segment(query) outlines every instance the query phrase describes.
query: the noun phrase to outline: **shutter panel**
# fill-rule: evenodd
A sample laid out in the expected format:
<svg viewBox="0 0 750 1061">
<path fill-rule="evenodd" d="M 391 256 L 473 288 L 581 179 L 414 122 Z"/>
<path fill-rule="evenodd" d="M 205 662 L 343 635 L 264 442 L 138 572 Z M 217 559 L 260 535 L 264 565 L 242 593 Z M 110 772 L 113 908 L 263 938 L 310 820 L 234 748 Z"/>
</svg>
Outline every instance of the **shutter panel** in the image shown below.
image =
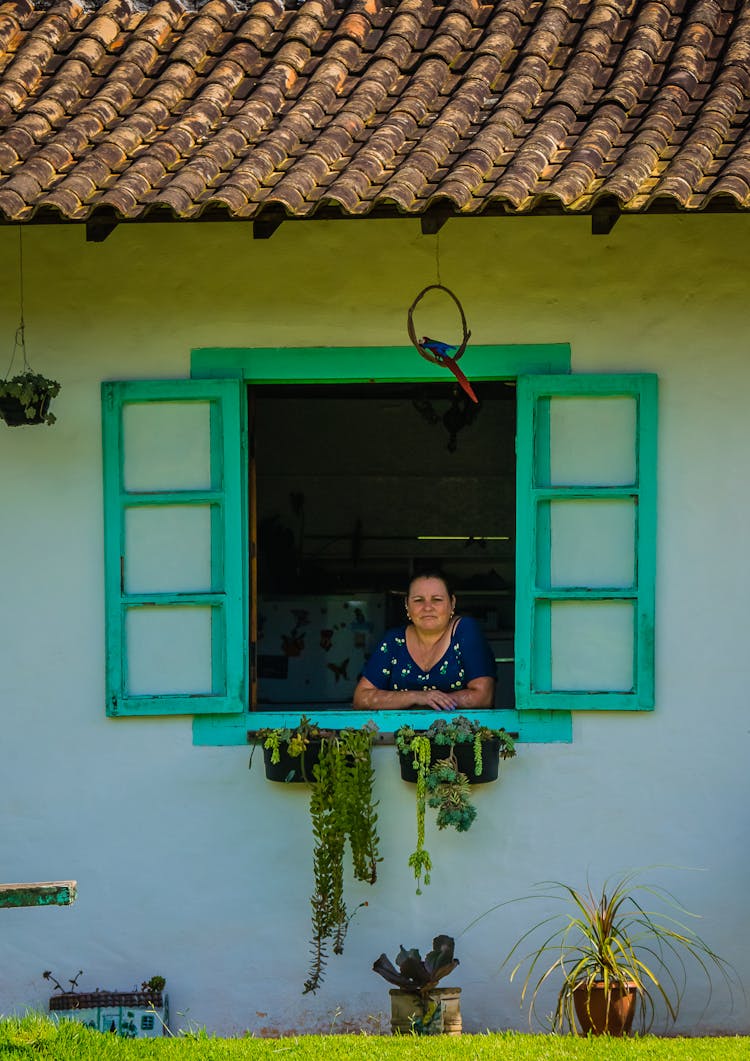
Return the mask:
<svg viewBox="0 0 750 1061">
<path fill-rule="evenodd" d="M 516 684 L 516 706 L 520 709 L 651 709 L 654 702 L 654 619 L 657 379 L 650 375 L 521 376 L 518 381 L 517 488 Z"/>
<path fill-rule="evenodd" d="M 107 680 L 107 713 L 113 715 L 222 714 L 242 712 L 245 708 L 246 670 L 246 573 L 242 546 L 243 500 L 241 441 L 244 422 L 240 380 L 187 380 L 115 382 L 102 384 L 103 416 Z"/>
</svg>

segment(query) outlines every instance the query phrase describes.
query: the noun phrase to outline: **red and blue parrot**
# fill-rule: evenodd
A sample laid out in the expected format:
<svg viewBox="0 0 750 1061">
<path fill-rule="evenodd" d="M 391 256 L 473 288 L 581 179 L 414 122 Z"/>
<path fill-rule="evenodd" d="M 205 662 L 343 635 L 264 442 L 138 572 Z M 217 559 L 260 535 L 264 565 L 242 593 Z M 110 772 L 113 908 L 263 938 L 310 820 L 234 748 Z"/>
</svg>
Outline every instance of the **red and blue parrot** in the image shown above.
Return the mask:
<svg viewBox="0 0 750 1061">
<path fill-rule="evenodd" d="M 452 372 L 462 389 L 474 403 L 479 404 L 479 401 L 468 379 L 458 366 L 456 358 L 450 356 L 450 352 L 458 349 L 457 345 L 453 345 L 423 336 L 419 345 L 425 350 L 430 352 L 437 363 L 444 365 Z"/>
</svg>

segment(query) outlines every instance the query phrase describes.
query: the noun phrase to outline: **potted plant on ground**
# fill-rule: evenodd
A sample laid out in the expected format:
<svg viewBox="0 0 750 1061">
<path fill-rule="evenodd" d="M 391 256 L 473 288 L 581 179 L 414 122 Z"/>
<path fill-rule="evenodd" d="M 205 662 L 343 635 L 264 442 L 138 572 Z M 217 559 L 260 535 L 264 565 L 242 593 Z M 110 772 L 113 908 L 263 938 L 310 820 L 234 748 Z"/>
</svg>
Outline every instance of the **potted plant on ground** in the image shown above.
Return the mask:
<svg viewBox="0 0 750 1061">
<path fill-rule="evenodd" d="M 295 729 L 261 730 L 257 735 L 262 741 L 271 765 L 287 772 L 280 780 L 306 780 L 310 782 L 310 814 L 314 838 L 313 871 L 311 963 L 309 975 L 304 985 L 304 993 L 315 992 L 322 984 L 329 947 L 337 954 L 342 954 L 350 917 L 344 898 L 344 855 L 348 840 L 354 877 L 358 881 L 375 884 L 379 859 L 376 804 L 373 798 L 373 774 L 371 752 L 376 727 L 371 723 L 357 730 L 322 730 L 303 716 Z M 289 778 L 288 766 L 280 757 L 285 751 L 299 775 Z M 279 762 L 272 763 L 276 754 Z"/>
<path fill-rule="evenodd" d="M 460 1008 L 460 988 L 437 987 L 438 983 L 458 966 L 459 962 L 454 956 L 454 939 L 446 935 L 439 935 L 433 939 L 433 948 L 422 962 L 418 949 L 406 950 L 401 946 L 394 966 L 383 952 L 374 963 L 372 969 L 397 987 L 390 991 L 392 1017 L 391 1026 L 393 1034 L 403 1033 L 460 1035 L 462 1028 Z"/>
<path fill-rule="evenodd" d="M 57 396 L 60 390 L 60 384 L 35 372 L 27 365 L 23 372 L 8 379 L 0 380 L 0 415 L 8 426 L 17 426 L 43 424 L 53 424 L 57 418 L 49 410 L 51 399 Z"/>
<path fill-rule="evenodd" d="M 536 1004 L 540 992 L 552 978 L 563 976 L 550 1022 L 554 1031 L 575 1030 L 575 1017 L 583 1034 L 622 1036 L 631 1030 L 639 998 L 641 1033 L 653 1026 L 657 1003 L 662 1002 L 669 1020 L 676 1021 L 686 981 L 687 962 L 695 962 L 712 989 L 711 971 L 718 971 L 731 991 L 731 968 L 681 918 L 697 916 L 688 912 L 663 888 L 637 883 L 635 872 L 605 883 L 598 893 L 589 886 L 582 890 L 561 882 L 550 882 L 540 894 L 528 897 L 563 905 L 559 913 L 549 912 L 522 935 L 502 964 L 509 964 L 527 940 L 541 932 L 542 941 L 513 966 L 511 980 L 526 967 L 521 994 L 522 1005 L 528 1000 L 530 1022 L 536 1017 Z M 657 909 L 648 909 L 644 903 L 655 900 Z"/>
<path fill-rule="evenodd" d="M 430 856 L 424 845 L 426 804 L 438 811 L 436 820 L 439 830 L 451 826 L 461 833 L 469 829 L 476 816 L 476 809 L 471 801 L 470 785 L 498 779 L 499 758 L 507 759 L 516 755 L 512 737 L 504 729 L 494 730 L 460 715 L 450 720 L 438 719 L 426 731 L 419 733 L 409 726 L 402 726 L 395 732 L 395 741 L 400 760 L 402 779 L 416 781 L 417 846 L 408 859 L 417 881 L 417 894 L 421 894 L 421 883 L 429 884 L 432 865 Z"/>
</svg>

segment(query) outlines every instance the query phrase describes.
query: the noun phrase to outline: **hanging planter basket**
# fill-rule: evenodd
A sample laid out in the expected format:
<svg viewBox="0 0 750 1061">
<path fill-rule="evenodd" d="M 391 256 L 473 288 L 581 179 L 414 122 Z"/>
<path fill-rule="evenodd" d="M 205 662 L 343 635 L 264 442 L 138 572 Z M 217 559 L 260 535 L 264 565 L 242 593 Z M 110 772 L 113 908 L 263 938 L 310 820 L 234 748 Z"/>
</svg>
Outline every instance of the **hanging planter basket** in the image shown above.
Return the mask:
<svg viewBox="0 0 750 1061">
<path fill-rule="evenodd" d="M 49 411 L 51 400 L 60 392 L 60 384 L 56 381 L 48 379 L 32 371 L 27 371 L 6 380 L 0 380 L 0 416 L 8 426 L 27 426 L 43 424 L 53 424 L 57 418 Z"/>
</svg>

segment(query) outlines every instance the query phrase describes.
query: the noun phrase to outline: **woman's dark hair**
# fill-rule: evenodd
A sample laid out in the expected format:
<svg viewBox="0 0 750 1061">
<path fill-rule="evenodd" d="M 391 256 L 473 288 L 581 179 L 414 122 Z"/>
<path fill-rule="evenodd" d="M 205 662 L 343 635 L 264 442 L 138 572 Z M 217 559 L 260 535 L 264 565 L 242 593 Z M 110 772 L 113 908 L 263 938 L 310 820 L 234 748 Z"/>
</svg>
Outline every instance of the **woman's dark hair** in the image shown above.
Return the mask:
<svg viewBox="0 0 750 1061">
<path fill-rule="evenodd" d="M 416 580 L 424 578 L 440 580 L 444 583 L 449 598 L 455 596 L 452 584 L 450 580 L 442 570 L 436 568 L 422 570 L 415 572 L 410 579 L 407 586 L 406 597 L 408 599 L 413 584 Z"/>
</svg>

